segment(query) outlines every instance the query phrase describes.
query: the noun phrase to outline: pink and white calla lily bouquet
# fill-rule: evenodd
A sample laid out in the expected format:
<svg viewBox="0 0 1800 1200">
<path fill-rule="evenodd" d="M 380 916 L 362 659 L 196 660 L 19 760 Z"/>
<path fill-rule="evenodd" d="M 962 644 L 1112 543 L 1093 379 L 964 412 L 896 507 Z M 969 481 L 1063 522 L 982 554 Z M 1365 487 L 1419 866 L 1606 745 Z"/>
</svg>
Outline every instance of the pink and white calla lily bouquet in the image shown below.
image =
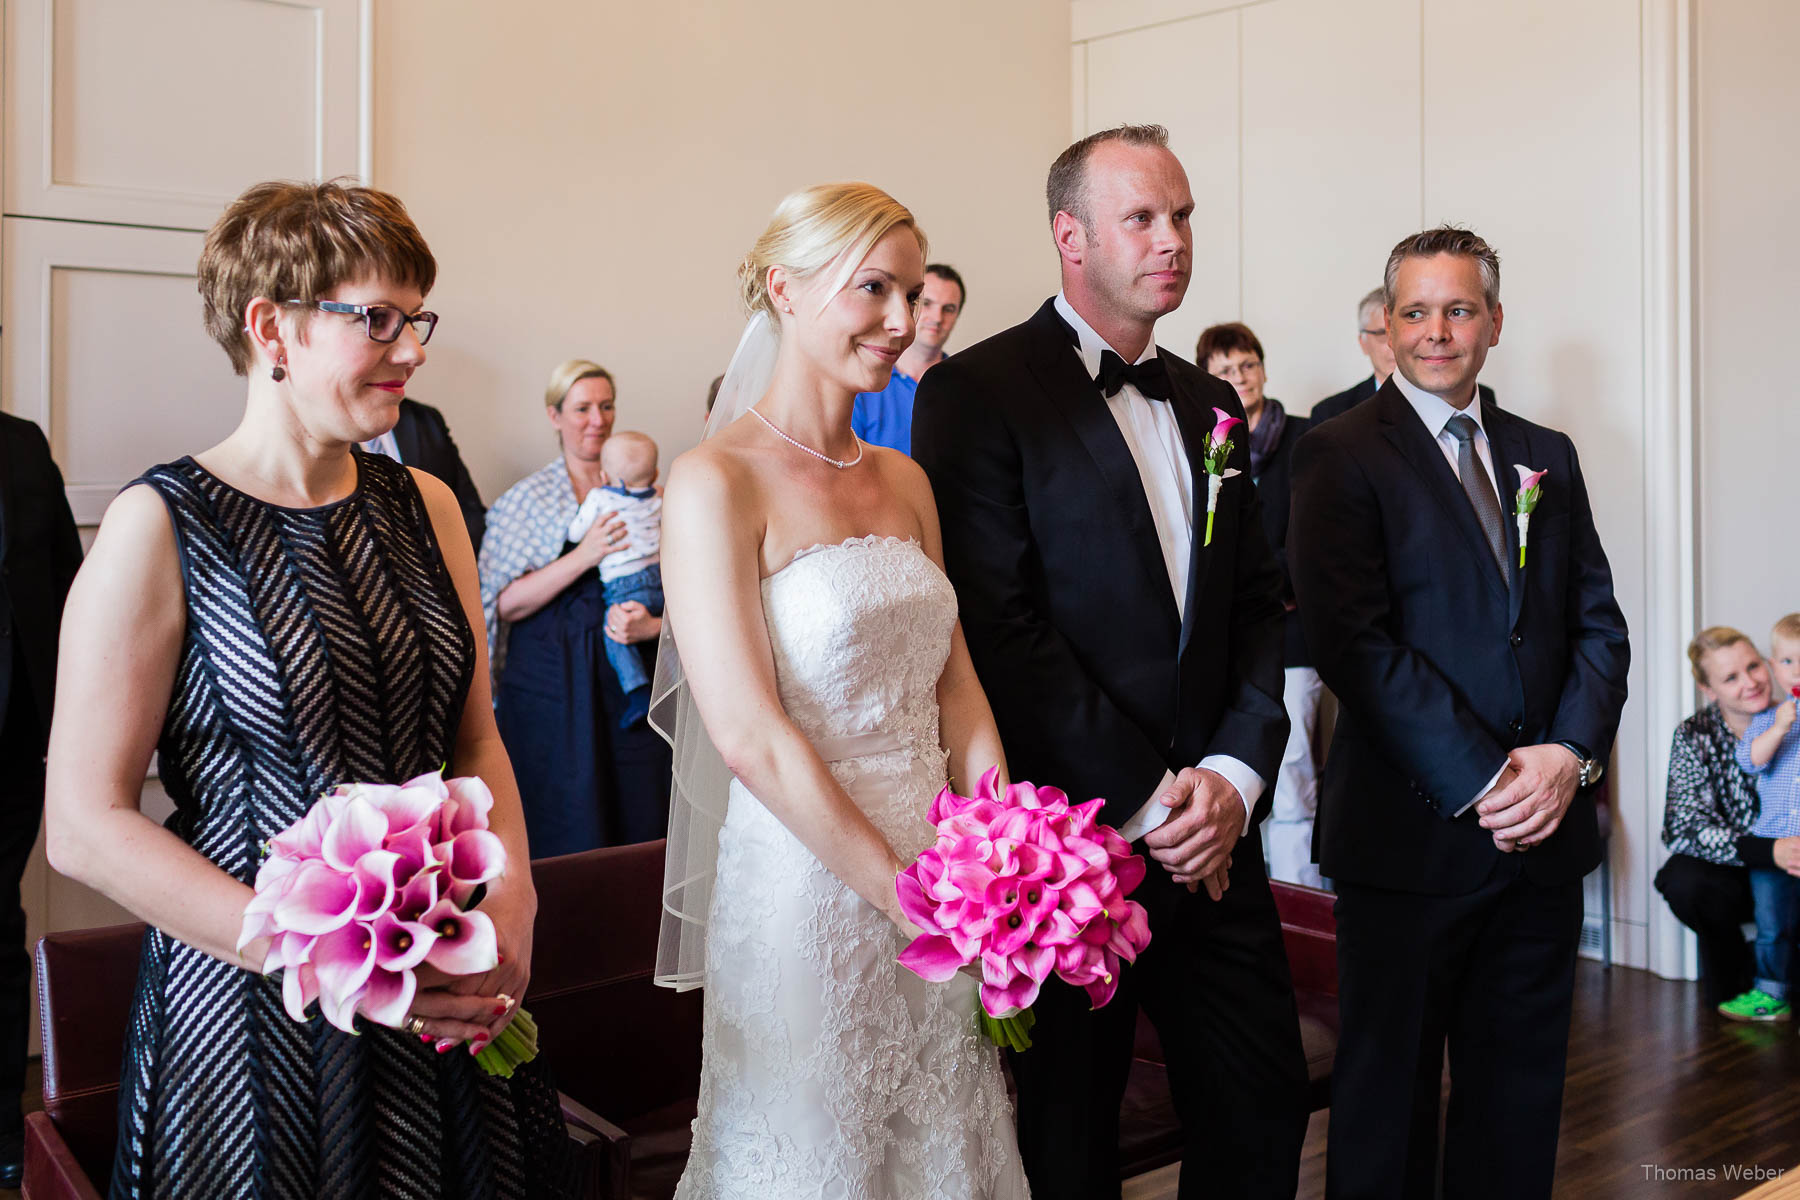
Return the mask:
<svg viewBox="0 0 1800 1200">
<path fill-rule="evenodd" d="M 1234 427 L 1244 423 L 1242 419 L 1231 416 L 1223 410 L 1215 407 L 1216 424 L 1203 443 L 1202 456 L 1207 475 L 1206 526 L 1202 545 L 1210 545 L 1213 535 L 1214 517 L 1224 480 L 1240 475 L 1241 471 L 1225 466 L 1235 444 L 1231 436 Z"/>
<path fill-rule="evenodd" d="M 263 935 L 272 939 L 262 972 L 283 971 L 284 1004 L 290 1017 L 301 1022 L 316 999 L 327 1022 L 355 1035 L 355 1016 L 398 1029 L 407 1018 L 417 989 L 416 970 L 422 963 L 454 976 L 491 971 L 499 962 L 495 928 L 487 915 L 470 909 L 479 889 L 506 870 L 506 848 L 487 825 L 494 796 L 478 777 L 443 779 L 439 771 L 396 785 L 345 783 L 324 794 L 300 820 L 270 840 L 255 882 L 255 896 L 245 908 L 238 952 Z M 522 1010 L 475 1059 L 490 1074 L 505 1076 L 537 1054 L 535 1022 Z"/>
<path fill-rule="evenodd" d="M 1072 806 L 1062 790 L 1021 782 L 997 789 L 998 768 L 984 773 L 973 797 L 963 797 L 947 785 L 936 797 L 928 814 L 937 828 L 937 841 L 899 875 L 896 886 L 902 912 L 925 932 L 900 953 L 899 962 L 928 981 L 947 982 L 963 967 L 979 964 L 982 974 L 977 1019 L 984 1033 L 999 1045 L 1019 1050 L 1030 1047 L 1031 1007 L 1051 973 L 1088 991 L 1095 1009 L 1109 1003 L 1117 989 L 1121 960 L 1132 963 L 1150 942 L 1150 932 L 1144 908 L 1125 897 L 1145 879 L 1146 865 L 1116 830 L 1097 821 L 1103 799 Z"/>
<path fill-rule="evenodd" d="M 1542 495 L 1541 482 L 1548 470 L 1536 470 L 1520 464 L 1514 464 L 1520 483 L 1515 499 L 1516 520 L 1519 537 L 1519 566 L 1522 570 L 1525 566 L 1530 518 Z"/>
</svg>

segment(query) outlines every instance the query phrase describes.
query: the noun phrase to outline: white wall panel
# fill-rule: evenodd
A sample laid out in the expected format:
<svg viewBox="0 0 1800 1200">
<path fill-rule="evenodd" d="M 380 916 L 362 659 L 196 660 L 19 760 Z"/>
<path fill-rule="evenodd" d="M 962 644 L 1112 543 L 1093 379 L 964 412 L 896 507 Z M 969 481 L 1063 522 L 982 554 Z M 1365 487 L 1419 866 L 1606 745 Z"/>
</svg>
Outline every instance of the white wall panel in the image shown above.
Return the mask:
<svg viewBox="0 0 1800 1200">
<path fill-rule="evenodd" d="M 1370 288 L 1379 285 L 1387 253 L 1398 239 L 1418 228 L 1420 218 L 1419 7 L 1417 0 L 1284 0 L 1243 11 L 1243 318 L 1259 335 L 1269 360 L 1269 392 L 1295 413 L 1369 375 L 1369 365 L 1356 344 L 1356 303 Z"/>
<path fill-rule="evenodd" d="M 0 259 L 5 262 L 6 337 L 0 340 L 0 370 L 6 409 L 39 422 L 64 473 L 78 523 L 95 524 L 118 489 L 146 467 L 215 444 L 234 428 L 242 412 L 244 383 L 231 373 L 225 354 L 204 332 L 194 274 L 202 238 L 194 233 L 6 217 Z"/>
<path fill-rule="evenodd" d="M 1708 482 L 1701 510 L 1701 622 L 1737 625 L 1767 650 L 1769 630 L 1778 617 L 1800 609 L 1800 559 L 1791 530 L 1794 448 L 1800 441 L 1800 407 L 1795 404 L 1791 347 L 1800 250 L 1792 225 L 1800 208 L 1800 161 L 1795 154 L 1795 131 L 1800 128 L 1800 78 L 1793 67 L 1800 54 L 1800 6 L 1785 0 L 1707 0 L 1698 7 L 1696 82 L 1697 168 L 1695 176 L 1697 222 L 1700 473 Z"/>
<path fill-rule="evenodd" d="M 245 186 L 260 179 L 324 177 L 358 171 L 363 99 L 359 0 L 162 0 L 154 5 L 127 0 L 16 0 L 6 5 L 6 213 L 201 229 Z"/>
<path fill-rule="evenodd" d="M 1685 4 L 1670 0 L 1512 0 L 1247 0 L 1228 9 L 1212 0 L 1072 0 L 1073 39 L 1086 55 L 1077 133 L 1127 118 L 1169 123 L 1191 176 L 1239 180 L 1198 222 L 1201 272 L 1184 308 L 1162 324 L 1158 341 L 1188 351 L 1200 326 L 1241 315 L 1263 338 L 1271 363 L 1270 391 L 1299 412 L 1366 373 L 1352 326 L 1356 298 L 1379 282 L 1386 251 L 1404 234 L 1444 219 L 1473 225 L 1501 251 L 1507 326 L 1484 374 L 1510 409 L 1570 433 L 1580 448 L 1598 526 L 1614 570 L 1616 592 L 1634 633 L 1682 625 L 1680 594 L 1651 545 L 1687 545 L 1673 510 L 1650 502 L 1678 482 L 1664 478 L 1670 440 L 1688 436 L 1662 366 L 1651 396 L 1647 323 L 1666 342 L 1677 302 L 1645 283 L 1654 248 L 1681 245 L 1678 206 L 1650 203 L 1648 190 L 1680 131 L 1646 106 L 1679 91 L 1685 52 L 1664 53 Z M 1661 818 L 1663 717 L 1686 693 L 1668 671 L 1646 674 L 1645 658 L 1681 650 L 1637 643 L 1613 773 L 1615 948 L 1623 961 L 1679 972 L 1685 968 L 1658 927 L 1669 917 L 1651 888 Z M 1735 116 L 1746 164 L 1781 141 L 1784 109 L 1752 119 L 1747 108 L 1763 94 L 1751 83 Z M 1777 75 L 1791 59 L 1794 35 L 1770 38 L 1739 79 Z M 1761 230 L 1792 196 L 1778 187 L 1740 207 L 1737 228 Z M 1770 27 L 1755 15 L 1791 9 L 1777 0 L 1724 0 L 1747 30 Z M 1766 338 L 1741 337 L 1729 357 L 1749 360 Z M 1793 182 L 1786 160 L 1764 165 Z M 1768 271 L 1772 289 L 1793 273 Z M 1742 279 L 1748 259 L 1721 278 Z M 1240 28 L 1235 57 L 1228 27 Z"/>
<path fill-rule="evenodd" d="M 1195 199 L 1193 276 L 1183 307 L 1157 324 L 1158 343 L 1190 358 L 1200 329 L 1211 322 L 1237 319 L 1240 301 L 1239 246 L 1239 138 L 1238 13 L 1227 12 L 1087 42 L 1087 126 L 1080 134 L 1127 122 L 1164 124 L 1169 130 L 1171 147 L 1185 166 Z"/>
<path fill-rule="evenodd" d="M 1510 410 L 1571 434 L 1579 450 L 1597 526 L 1613 570 L 1616 596 L 1633 631 L 1647 628 L 1644 416 L 1643 263 L 1639 0 L 1513 0 L 1502 23 L 1486 0 L 1428 0 L 1424 28 L 1423 165 L 1426 222 L 1465 222 L 1488 238 L 1502 256 L 1502 299 L 1507 323 L 1483 375 Z M 1617 896 L 1629 943 L 1661 905 L 1639 868 L 1660 832 L 1662 778 L 1651 779 L 1652 743 L 1666 744 L 1670 730 L 1647 728 L 1645 655 L 1670 650 L 1638 644 L 1629 679 L 1631 695 L 1620 730 L 1613 787 L 1620 806 L 1612 853 L 1632 880 Z M 1478 64 L 1467 50 L 1481 46 Z"/>
</svg>

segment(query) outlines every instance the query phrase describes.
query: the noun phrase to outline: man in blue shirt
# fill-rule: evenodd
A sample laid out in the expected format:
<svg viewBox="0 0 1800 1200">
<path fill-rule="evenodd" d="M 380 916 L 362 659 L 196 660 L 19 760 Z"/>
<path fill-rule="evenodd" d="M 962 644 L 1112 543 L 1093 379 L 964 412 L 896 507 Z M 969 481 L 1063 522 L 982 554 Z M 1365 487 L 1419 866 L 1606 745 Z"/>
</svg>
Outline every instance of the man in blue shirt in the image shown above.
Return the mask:
<svg viewBox="0 0 1800 1200">
<path fill-rule="evenodd" d="M 946 357 L 944 348 L 960 316 L 966 293 L 961 275 L 950 266 L 936 262 L 927 266 L 917 313 L 915 340 L 896 363 L 888 386 L 879 392 L 859 394 L 855 401 L 852 420 L 854 433 L 866 442 L 910 454 L 913 407 L 919 378 L 932 366 Z"/>
</svg>

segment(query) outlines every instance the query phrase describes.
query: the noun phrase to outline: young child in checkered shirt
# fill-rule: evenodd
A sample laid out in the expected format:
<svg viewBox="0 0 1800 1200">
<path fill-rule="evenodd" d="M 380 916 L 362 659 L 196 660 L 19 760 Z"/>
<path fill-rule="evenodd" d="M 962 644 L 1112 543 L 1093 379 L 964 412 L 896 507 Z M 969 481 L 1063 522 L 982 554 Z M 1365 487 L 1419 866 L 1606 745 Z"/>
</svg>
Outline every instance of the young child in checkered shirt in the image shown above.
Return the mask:
<svg viewBox="0 0 1800 1200">
<path fill-rule="evenodd" d="M 1776 839 L 1800 836 L 1800 729 L 1796 729 L 1796 708 L 1800 703 L 1800 613 L 1791 613 L 1776 623 L 1772 632 L 1770 662 L 1777 703 L 1753 717 L 1737 748 L 1738 764 L 1755 777 L 1761 801 L 1760 815 L 1748 834 L 1749 838 Z M 1794 967 L 1800 960 L 1800 878 L 1771 865 L 1751 865 L 1750 876 L 1757 930 L 1755 955 L 1756 975 L 1751 992 L 1719 1006 L 1723 1015 L 1742 1020 L 1788 1020 L 1791 1016 L 1789 993 Z"/>
</svg>

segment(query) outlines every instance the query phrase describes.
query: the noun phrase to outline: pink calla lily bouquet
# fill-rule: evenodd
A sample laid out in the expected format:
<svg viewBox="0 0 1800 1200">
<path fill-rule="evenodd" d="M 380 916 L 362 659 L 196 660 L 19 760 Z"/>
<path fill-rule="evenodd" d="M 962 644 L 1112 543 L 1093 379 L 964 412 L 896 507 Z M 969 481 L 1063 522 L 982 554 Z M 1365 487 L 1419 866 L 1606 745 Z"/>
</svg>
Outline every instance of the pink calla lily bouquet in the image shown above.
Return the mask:
<svg viewBox="0 0 1800 1200">
<path fill-rule="evenodd" d="M 937 828 L 937 842 L 899 875 L 896 887 L 902 911 L 925 932 L 900 953 L 899 962 L 928 981 L 947 982 L 963 967 L 979 964 L 982 974 L 977 1019 L 984 1033 L 999 1045 L 1018 1050 L 1030 1047 L 1031 1007 L 1050 974 L 1087 990 L 1095 1009 L 1109 1003 L 1117 989 L 1121 960 L 1132 963 L 1150 942 L 1150 932 L 1144 908 L 1125 897 L 1145 879 L 1146 865 L 1116 830 L 1097 821 L 1103 799 L 1072 806 L 1062 790 L 1020 782 L 999 791 L 997 767 L 983 774 L 973 797 L 963 797 L 947 785 L 936 797 L 928 814 Z"/>
<path fill-rule="evenodd" d="M 1214 517 L 1224 480 L 1242 474 L 1239 470 L 1226 466 L 1235 444 L 1231 436 L 1235 426 L 1243 424 L 1242 419 L 1231 416 L 1223 410 L 1215 407 L 1216 424 L 1203 443 L 1202 456 L 1207 475 L 1206 524 L 1203 545 L 1210 545 L 1213 535 Z"/>
<path fill-rule="evenodd" d="M 1525 566 L 1530 518 L 1542 495 L 1541 482 L 1548 470 L 1536 470 L 1520 464 L 1513 464 L 1520 483 L 1515 499 L 1516 520 L 1519 537 L 1519 566 L 1522 570 Z"/>
<path fill-rule="evenodd" d="M 255 896 L 246 907 L 237 951 L 264 935 L 272 939 L 262 972 L 282 971 L 284 1004 L 290 1017 L 302 1022 L 314 1001 L 329 1024 L 354 1035 L 356 1016 L 396 1029 L 407 1019 L 417 988 L 416 969 L 423 963 L 451 975 L 479 974 L 498 965 L 496 932 L 489 917 L 470 908 L 480 888 L 506 870 L 506 848 L 487 825 L 494 796 L 478 777 L 444 780 L 438 771 L 396 785 L 345 783 L 324 794 L 300 820 L 270 840 L 255 882 Z M 487 1073 L 510 1077 L 515 1067 L 536 1057 L 536 1026 L 523 1010 L 475 1058 Z"/>
</svg>

